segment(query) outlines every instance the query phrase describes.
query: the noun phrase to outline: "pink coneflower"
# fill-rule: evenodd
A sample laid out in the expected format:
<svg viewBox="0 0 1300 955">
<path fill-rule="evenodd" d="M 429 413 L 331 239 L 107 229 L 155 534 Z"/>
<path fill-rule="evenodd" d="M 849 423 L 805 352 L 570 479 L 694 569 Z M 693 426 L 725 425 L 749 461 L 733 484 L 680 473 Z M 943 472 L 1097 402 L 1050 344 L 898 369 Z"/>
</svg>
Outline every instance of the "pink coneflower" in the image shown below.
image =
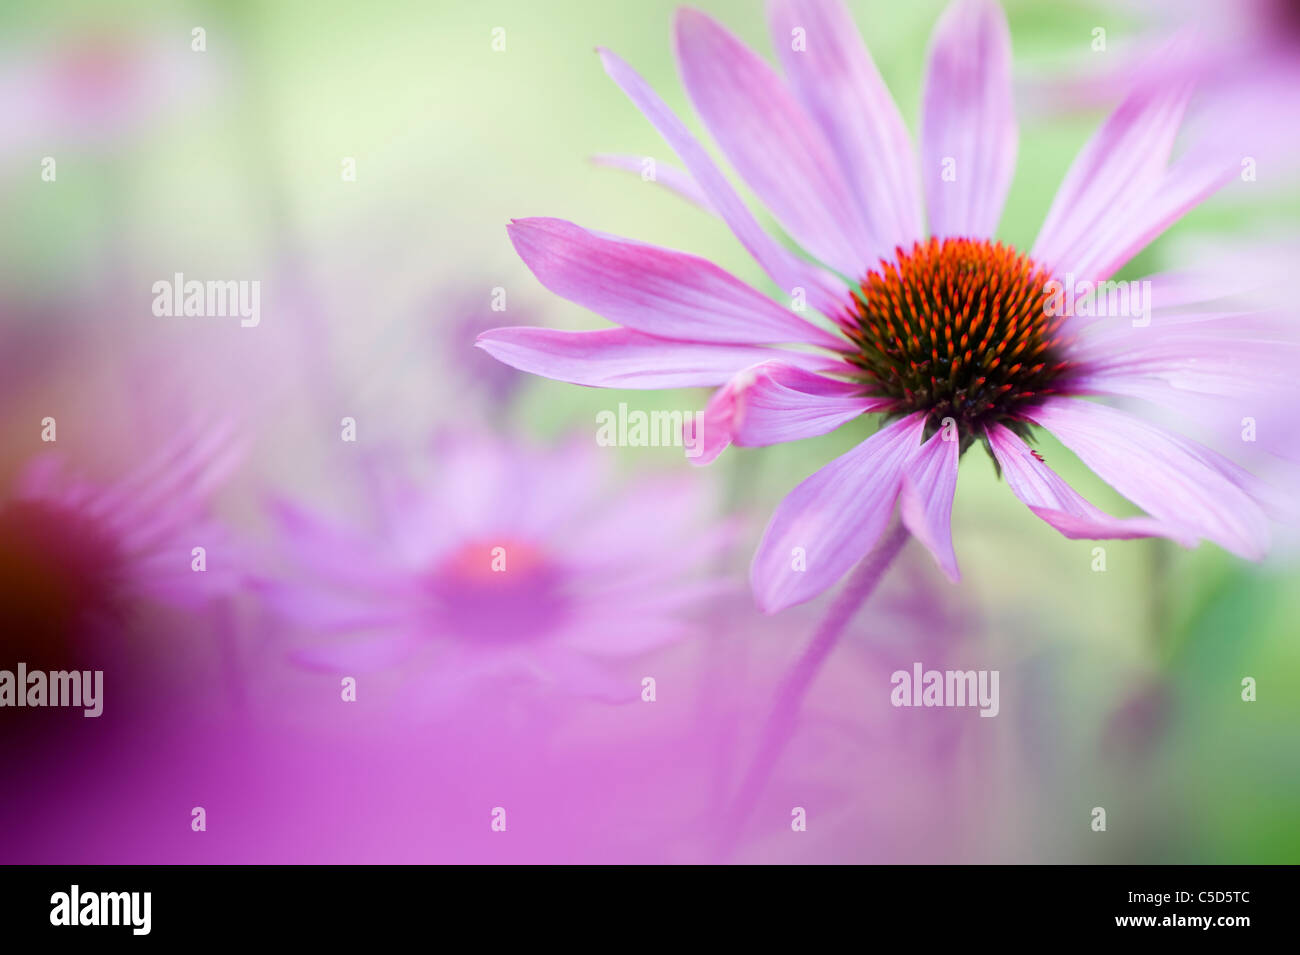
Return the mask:
<svg viewBox="0 0 1300 955">
<path fill-rule="evenodd" d="M 402 665 L 413 680 L 417 706 L 437 710 L 502 681 L 541 680 L 578 695 L 620 702 L 638 699 L 641 675 L 619 675 L 609 665 L 678 641 L 693 631 L 686 613 L 720 586 L 706 571 L 727 534 L 715 525 L 697 546 L 707 501 L 698 483 L 675 479 L 644 482 L 618 496 L 608 493 L 610 457 L 588 441 L 546 452 L 502 442 L 456 436 L 436 442 L 436 473 L 421 480 L 382 467 L 378 526 L 367 532 L 283 501 L 275 506 L 281 532 L 299 577 L 265 582 L 269 605 L 313 635 L 348 634 L 347 638 L 300 651 L 295 656 L 303 664 L 348 675 Z"/>
<path fill-rule="evenodd" d="M 186 431 L 118 482 L 104 485 L 65 473 L 62 458 L 53 453 L 38 456 L 20 472 L 10 495 L 0 503 L 0 645 L 10 664 L 20 660 L 32 666 L 83 666 L 92 660 L 102 662 L 106 649 L 101 640 L 123 630 L 135 602 L 144 600 L 187 609 L 200 608 L 215 596 L 232 591 L 238 585 L 239 562 L 232 558 L 225 531 L 209 514 L 209 499 L 231 471 L 240 453 L 228 426 L 204 431 Z"/>
<path fill-rule="evenodd" d="M 626 388 L 720 386 L 706 409 L 704 440 L 712 458 L 729 443 L 757 447 L 826 433 L 863 414 L 881 414 L 885 423 L 874 435 L 800 484 L 774 514 L 752 565 L 752 583 L 759 607 L 769 613 L 812 598 L 836 582 L 879 543 L 888 557 L 911 532 L 951 578 L 958 575 L 949 521 L 960 456 L 975 443 L 985 446 L 1013 491 L 1034 513 L 1069 538 L 1169 537 L 1189 547 L 1204 537 L 1245 558 L 1260 558 L 1268 547 L 1267 490 L 1217 453 L 1133 414 L 1081 398 L 1094 395 L 1174 398 L 1189 391 L 1235 401 L 1286 382 L 1295 346 L 1274 341 L 1275 327 L 1223 313 L 1173 314 L 1151 309 L 1149 326 L 1132 329 L 1129 317 L 1092 321 L 1062 311 L 1059 291 L 1107 281 L 1142 248 L 1236 172 L 1192 155 L 1169 162 L 1190 89 L 1145 87 L 1123 102 L 1074 161 L 1028 254 L 994 239 L 1015 166 L 1017 131 L 1012 103 L 1010 38 L 1001 9 L 989 0 L 958 0 L 945 12 L 933 36 L 924 96 L 919 164 L 908 133 L 843 5 L 831 0 L 776 0 L 769 18 L 785 79 L 711 18 L 687 9 L 676 16 L 676 50 L 684 84 L 705 124 L 747 184 L 817 265 L 792 254 L 762 231 L 706 153 L 643 80 L 611 52 L 600 51 L 606 70 L 674 148 L 695 183 L 771 278 L 792 297 L 789 309 L 699 257 L 593 232 L 556 219 L 516 219 L 508 229 L 518 254 L 547 288 L 621 325 L 589 333 L 505 327 L 480 336 L 479 345 L 515 368 L 578 384 Z M 1029 445 L 1035 425 L 1045 428 L 1149 516 L 1118 519 L 1102 512 L 1066 484 Z M 905 530 L 885 534 L 896 506 Z M 799 313 L 804 300 L 828 321 Z"/>
</svg>

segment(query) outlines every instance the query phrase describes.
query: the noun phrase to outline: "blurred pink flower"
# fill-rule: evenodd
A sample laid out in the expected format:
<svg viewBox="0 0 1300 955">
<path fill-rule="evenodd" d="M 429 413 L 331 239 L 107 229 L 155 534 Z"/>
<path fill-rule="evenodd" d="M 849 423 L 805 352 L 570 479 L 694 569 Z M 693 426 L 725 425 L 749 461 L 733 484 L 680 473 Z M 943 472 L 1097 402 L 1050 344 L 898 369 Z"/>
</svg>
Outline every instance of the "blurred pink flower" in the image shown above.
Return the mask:
<svg viewBox="0 0 1300 955">
<path fill-rule="evenodd" d="M 1029 256 L 993 240 L 1014 172 L 1018 135 L 1012 100 L 1010 36 L 1001 9 L 990 0 L 956 0 L 935 27 L 925 90 L 919 165 L 905 126 L 844 6 L 833 0 L 780 0 L 771 6 L 771 27 L 785 80 L 713 19 L 686 8 L 676 18 L 676 50 L 686 90 L 719 146 L 787 233 L 829 270 L 793 255 L 764 232 L 696 140 L 641 78 L 613 53 L 600 51 L 606 70 L 679 154 L 694 182 L 769 276 L 792 296 L 789 309 L 699 257 L 599 233 L 556 219 L 516 219 L 508 229 L 517 253 L 548 289 L 621 325 L 593 332 L 508 327 L 480 335 L 480 347 L 520 370 L 588 386 L 632 388 L 719 386 L 704 413 L 704 463 L 730 444 L 762 446 L 825 434 L 864 414 L 882 413 L 889 424 L 798 486 L 777 509 L 754 559 L 751 581 L 759 607 L 769 613 L 810 599 L 834 584 L 882 539 L 897 504 L 905 529 L 927 546 L 949 578 L 959 577 L 949 523 L 960 455 L 977 440 L 985 445 L 1014 492 L 1035 514 L 1069 538 L 1169 537 L 1189 547 L 1204 537 L 1243 557 L 1259 559 L 1268 548 L 1272 491 L 1216 452 L 1136 416 L 1079 397 L 1197 393 L 1248 395 L 1289 382 L 1298 354 L 1273 316 L 1256 322 L 1234 313 L 1201 314 L 1191 325 L 1181 312 L 1154 307 L 1141 328 L 1116 328 L 1063 301 L 1107 281 L 1167 227 L 1233 177 L 1236 167 L 1198 155 L 1169 160 L 1191 90 L 1186 86 L 1140 88 L 1120 105 L 1070 166 Z M 1150 517 L 1112 518 L 1075 492 L 1025 442 L 1043 426 Z M 806 318 L 802 301 L 830 321 Z"/>
<path fill-rule="evenodd" d="M 30 49 L 8 57 L 0 69 L 0 112 L 7 118 L 0 136 L 0 156 L 65 144 L 110 148 L 141 131 L 149 123 L 184 105 L 193 106 L 210 84 L 213 74 L 210 57 L 217 54 L 191 52 L 189 28 L 135 35 L 106 28 L 98 32 L 65 35 L 42 48 Z"/>
<path fill-rule="evenodd" d="M 35 664 L 47 661 L 80 665 L 103 650 L 98 638 L 122 628 L 133 602 L 141 599 L 187 609 L 199 609 L 215 596 L 235 590 L 240 579 L 239 561 L 232 560 L 225 529 L 209 516 L 209 498 L 231 472 L 241 453 L 228 425 L 203 431 L 187 431 L 116 483 L 103 485 L 64 472 L 62 457 L 50 452 L 34 459 L 20 472 L 10 497 L 0 504 L 0 627 L 6 657 Z M 203 570 L 195 570 L 195 547 L 204 547 Z"/>
<path fill-rule="evenodd" d="M 548 452 L 481 438 L 455 436 L 436 443 L 436 475 L 420 480 L 372 467 L 381 518 L 371 533 L 282 500 L 274 507 L 291 563 L 306 573 L 296 578 L 264 581 L 267 604 L 311 634 L 348 632 L 357 638 L 301 650 L 294 657 L 303 665 L 347 674 L 399 665 L 418 676 L 414 691 L 420 705 L 436 709 L 501 679 L 541 678 L 574 693 L 619 702 L 639 698 L 641 684 L 615 675 L 603 664 L 658 649 L 695 632 L 684 615 L 727 587 L 708 567 L 730 535 L 727 529 L 708 517 L 708 499 L 696 482 L 679 479 L 644 480 L 620 495 L 606 494 L 612 456 L 586 441 Z"/>
<path fill-rule="evenodd" d="M 1186 83 L 1198 84 L 1188 109 L 1188 129 L 1198 148 L 1222 151 L 1236 162 L 1250 156 L 1258 168 L 1256 181 L 1262 186 L 1290 187 L 1300 156 L 1300 101 L 1293 93 L 1300 81 L 1300 6 L 1292 0 L 1150 0 L 1140 5 L 1110 1 L 1090 4 L 1100 15 L 1110 11 L 1123 18 L 1137 17 L 1138 27 L 1133 36 L 1105 21 L 1107 49 L 1088 49 L 1071 68 L 1035 71 L 1024 88 L 1030 110 L 1052 112 L 1109 105 L 1133 88 L 1157 88 Z"/>
</svg>

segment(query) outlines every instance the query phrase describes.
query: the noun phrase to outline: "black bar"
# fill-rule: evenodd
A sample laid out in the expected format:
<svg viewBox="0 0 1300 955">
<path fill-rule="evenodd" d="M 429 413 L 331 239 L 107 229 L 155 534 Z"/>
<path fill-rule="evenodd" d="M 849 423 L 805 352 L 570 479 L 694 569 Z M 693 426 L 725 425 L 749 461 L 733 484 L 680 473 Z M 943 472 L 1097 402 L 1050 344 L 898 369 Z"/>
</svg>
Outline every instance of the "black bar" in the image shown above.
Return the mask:
<svg viewBox="0 0 1300 955">
<path fill-rule="evenodd" d="M 493 935 L 514 925 L 526 931 L 572 919 L 571 939 L 593 930 L 592 918 L 625 920 L 629 937 L 696 921 L 743 936 L 754 929 L 762 937 L 768 919 L 821 934 L 841 927 L 861 938 L 880 928 L 912 927 L 927 942 L 946 937 L 983 941 L 1128 935 L 1144 941 L 1210 938 L 1223 941 L 1285 931 L 1291 923 L 1294 871 L 1289 867 L 1010 867 L 906 867 L 852 874 L 830 872 L 753 884 L 739 871 L 721 874 L 731 888 L 701 888 L 688 874 L 640 876 L 622 872 L 593 879 L 592 873 L 551 874 L 542 879 L 529 872 L 516 884 L 508 875 L 436 872 L 421 867 L 11 867 L 1 870 L 0 919 L 7 940 L 148 943 L 152 940 L 218 942 L 280 937 L 336 943 L 351 936 L 369 943 L 408 938 L 412 930 L 427 932 L 431 944 L 446 927 L 476 925 Z M 143 894 L 129 910 L 118 895 L 104 911 L 119 907 L 121 925 L 54 925 L 59 892 L 70 899 L 74 884 L 86 914 L 101 912 L 101 901 L 86 902 L 88 893 L 149 893 L 149 933 L 142 933 Z"/>
</svg>

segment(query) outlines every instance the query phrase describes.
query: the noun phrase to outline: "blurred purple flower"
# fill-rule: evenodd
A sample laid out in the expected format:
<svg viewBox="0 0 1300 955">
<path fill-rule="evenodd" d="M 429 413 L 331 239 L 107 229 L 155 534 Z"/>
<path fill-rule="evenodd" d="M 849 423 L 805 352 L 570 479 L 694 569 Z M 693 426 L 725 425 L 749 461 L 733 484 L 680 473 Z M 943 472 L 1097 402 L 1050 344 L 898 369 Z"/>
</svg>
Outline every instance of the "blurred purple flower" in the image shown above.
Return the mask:
<svg viewBox="0 0 1300 955">
<path fill-rule="evenodd" d="M 705 410 L 703 464 L 730 444 L 762 446 L 825 434 L 866 413 L 882 413 L 890 420 L 876 434 L 799 485 L 777 509 L 753 562 L 752 584 L 759 607 L 769 613 L 813 598 L 840 579 L 884 538 L 894 508 L 950 578 L 959 577 L 949 523 L 960 455 L 982 441 L 1016 495 L 1039 517 L 1071 539 L 1168 537 L 1190 547 L 1204 537 L 1243 557 L 1259 559 L 1268 548 L 1270 491 L 1216 452 L 1136 416 L 1079 397 L 1203 393 L 1240 397 L 1285 386 L 1300 355 L 1275 324 L 1251 325 L 1236 314 L 1202 315 L 1195 324 L 1157 308 L 1141 328 L 1117 328 L 1063 302 L 1108 280 L 1167 227 L 1233 177 L 1236 167 L 1198 153 L 1169 160 L 1191 91 L 1184 85 L 1142 87 L 1123 102 L 1080 153 L 1066 175 L 1029 257 L 992 240 L 1014 172 L 1018 135 L 1012 100 L 1010 36 L 1003 13 L 993 0 L 955 0 L 935 28 L 926 83 L 919 165 L 900 116 L 842 4 L 829 0 L 781 0 L 772 5 L 771 28 L 786 80 L 713 19 L 685 8 L 676 17 L 676 50 L 684 83 L 705 124 L 751 188 L 810 255 L 857 285 L 793 255 L 764 233 L 702 148 L 647 84 L 618 57 L 602 49 L 604 68 L 674 148 L 715 210 L 792 302 L 787 309 L 703 259 L 547 219 L 515 220 L 508 231 L 518 254 L 547 288 L 616 322 L 622 327 L 584 332 L 506 328 L 480 335 L 479 345 L 512 367 L 579 385 L 627 388 L 720 387 Z M 1112 518 L 1078 494 L 1026 444 L 1034 426 L 1044 427 L 1151 517 Z M 828 323 L 801 315 L 803 297 Z"/>
<path fill-rule="evenodd" d="M 727 586 L 708 570 L 731 534 L 708 517 L 708 499 L 695 482 L 679 479 L 645 480 L 617 497 L 606 493 L 612 456 L 586 441 L 548 452 L 483 438 L 455 436 L 437 442 L 436 474 L 423 481 L 372 466 L 381 517 L 373 533 L 347 526 L 283 500 L 274 509 L 290 560 L 306 574 L 297 578 L 264 581 L 267 604 L 312 634 L 352 632 L 357 638 L 301 650 L 294 657 L 303 665 L 347 674 L 402 664 L 420 677 L 414 690 L 421 705 L 437 708 L 502 679 L 542 678 L 574 693 L 612 701 L 637 699 L 640 683 L 615 676 L 601 663 L 635 656 L 681 640 L 695 631 L 683 615 Z"/>
<path fill-rule="evenodd" d="M 525 381 L 514 370 L 477 350 L 467 351 L 467 343 L 499 323 L 498 313 L 492 311 L 487 297 L 465 295 L 448 308 L 438 308 L 451 319 L 438 322 L 438 357 L 456 372 L 464 388 L 480 394 L 492 409 L 507 408 Z M 521 317 L 517 309 L 511 309 L 517 325 L 530 326 L 534 324 L 531 314 L 525 311 Z"/>
</svg>

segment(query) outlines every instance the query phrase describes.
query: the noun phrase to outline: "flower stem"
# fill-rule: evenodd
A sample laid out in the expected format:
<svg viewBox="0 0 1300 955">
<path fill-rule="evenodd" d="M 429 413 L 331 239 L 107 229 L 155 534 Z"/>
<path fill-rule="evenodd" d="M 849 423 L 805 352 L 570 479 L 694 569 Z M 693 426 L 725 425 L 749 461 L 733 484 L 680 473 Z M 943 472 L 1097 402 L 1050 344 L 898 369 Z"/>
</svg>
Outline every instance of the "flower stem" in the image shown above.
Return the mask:
<svg viewBox="0 0 1300 955">
<path fill-rule="evenodd" d="M 809 688 L 849 623 L 871 595 L 911 535 L 900 521 L 895 519 L 894 523 L 875 547 L 856 567 L 817 628 L 807 648 L 785 676 L 764 726 L 758 749 L 729 812 L 721 846 L 721 857 L 726 858 L 731 852 L 796 727 L 800 708 Z"/>
</svg>

